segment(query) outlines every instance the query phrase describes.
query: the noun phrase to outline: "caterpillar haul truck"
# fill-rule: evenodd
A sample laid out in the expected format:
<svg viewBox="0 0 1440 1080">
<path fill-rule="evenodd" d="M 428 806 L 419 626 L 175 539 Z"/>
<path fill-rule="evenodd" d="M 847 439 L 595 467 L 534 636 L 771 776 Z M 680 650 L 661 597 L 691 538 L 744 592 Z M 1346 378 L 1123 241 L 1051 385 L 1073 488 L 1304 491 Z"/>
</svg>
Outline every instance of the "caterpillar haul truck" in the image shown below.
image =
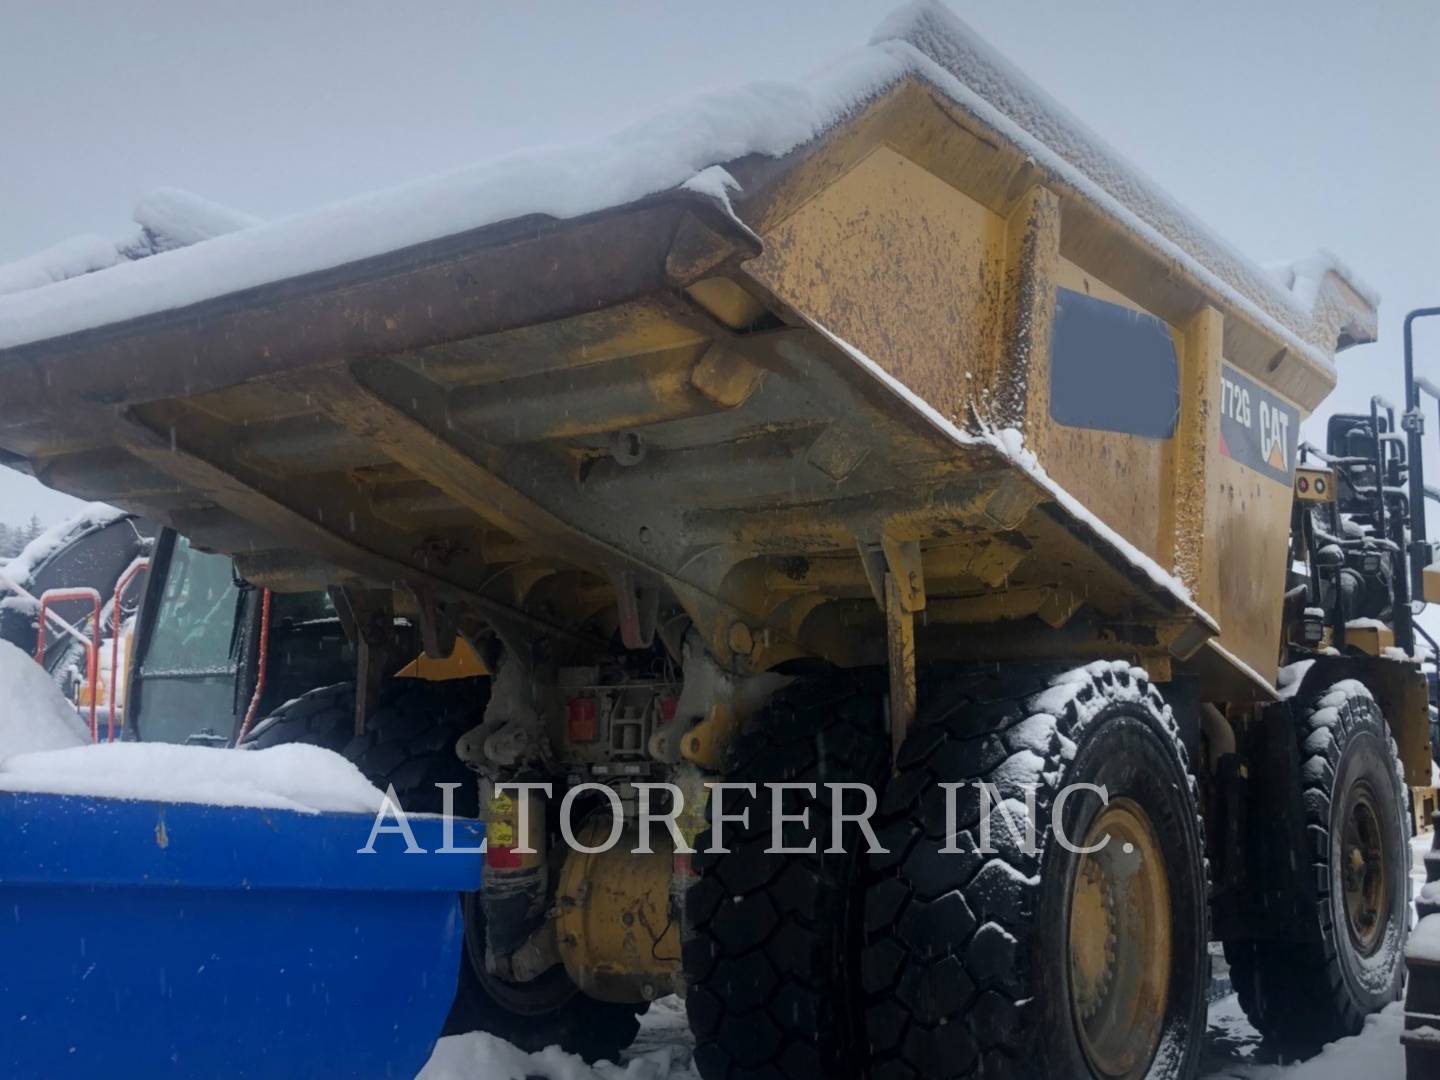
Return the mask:
<svg viewBox="0 0 1440 1080">
<path fill-rule="evenodd" d="M 1191 1077 L 1204 1028 L 1210 942 L 1222 941 L 1246 1013 L 1292 1055 L 1349 1033 L 1401 994 L 1409 923 L 1407 785 L 1429 783 L 1428 718 L 1412 606 L 1433 596 L 1414 372 L 1404 406 L 1333 419 L 1324 449 L 1300 446 L 1299 425 L 1336 385 L 1335 353 L 1375 337 L 1375 298 L 1337 262 L 1311 261 L 1279 281 L 1253 268 L 1158 193 L 941 8 L 920 4 L 887 23 L 870 47 L 804 86 L 809 114 L 790 137 L 725 120 L 752 99 L 711 100 L 714 156 L 676 166 L 637 128 L 617 143 L 529 159 L 383 198 L 357 238 L 355 205 L 221 238 L 0 301 L 0 443 L 7 461 L 70 493 L 107 500 L 177 529 L 188 550 L 228 555 L 252 597 L 327 596 L 353 666 L 346 682 L 246 716 L 253 686 L 215 704 L 229 738 L 384 743 L 393 764 L 419 746 L 453 755 L 490 833 L 484 889 L 466 903 L 468 947 L 456 1017 L 519 1042 L 614 1057 L 652 998 L 683 992 L 706 1080 L 780 1076 Z M 1411 1075 L 1431 1075 L 1438 1052 L 1420 1038 L 1436 975 L 1416 958 Z M 562 214 L 537 194 L 561 173 L 577 178 Z M 602 150 L 643 176 L 630 187 L 593 167 Z M 133 722 L 155 706 L 141 649 Z M 646 801 L 677 824 L 637 836 Z M 444 196 L 467 208 L 435 225 Z"/>
</svg>

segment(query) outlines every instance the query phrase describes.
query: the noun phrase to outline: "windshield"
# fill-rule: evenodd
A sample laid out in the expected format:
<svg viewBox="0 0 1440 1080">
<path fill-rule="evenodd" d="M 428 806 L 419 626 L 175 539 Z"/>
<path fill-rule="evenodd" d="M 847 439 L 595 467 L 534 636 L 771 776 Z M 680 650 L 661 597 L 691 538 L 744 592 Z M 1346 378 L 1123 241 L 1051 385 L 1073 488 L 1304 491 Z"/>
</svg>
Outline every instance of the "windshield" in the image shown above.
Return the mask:
<svg viewBox="0 0 1440 1080">
<path fill-rule="evenodd" d="M 183 537 L 177 537 L 168 565 L 163 592 L 140 671 L 138 727 L 142 738 L 151 741 L 182 742 L 205 734 L 227 737 L 233 724 L 235 671 L 234 634 L 240 591 L 234 581 L 229 557 L 195 551 Z"/>
</svg>

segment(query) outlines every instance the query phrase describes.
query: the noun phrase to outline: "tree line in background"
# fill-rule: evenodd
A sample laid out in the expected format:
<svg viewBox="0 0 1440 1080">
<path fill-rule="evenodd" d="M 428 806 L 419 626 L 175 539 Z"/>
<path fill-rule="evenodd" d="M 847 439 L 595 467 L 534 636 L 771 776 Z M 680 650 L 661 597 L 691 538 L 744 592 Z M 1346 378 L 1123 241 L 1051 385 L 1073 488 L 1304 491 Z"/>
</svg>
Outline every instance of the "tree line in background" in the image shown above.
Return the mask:
<svg viewBox="0 0 1440 1080">
<path fill-rule="evenodd" d="M 0 521 L 0 559 L 6 559 L 19 554 L 24 547 L 44 531 L 44 527 L 36 515 L 32 515 L 25 525 L 9 525 Z"/>
</svg>

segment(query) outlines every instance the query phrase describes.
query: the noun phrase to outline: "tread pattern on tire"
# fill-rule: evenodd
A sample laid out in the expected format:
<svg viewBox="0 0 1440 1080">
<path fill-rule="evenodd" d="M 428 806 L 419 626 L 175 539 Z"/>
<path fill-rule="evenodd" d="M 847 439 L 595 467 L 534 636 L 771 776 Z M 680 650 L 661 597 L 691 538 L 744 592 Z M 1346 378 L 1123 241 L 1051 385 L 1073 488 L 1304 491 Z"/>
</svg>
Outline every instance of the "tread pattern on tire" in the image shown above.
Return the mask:
<svg viewBox="0 0 1440 1080">
<path fill-rule="evenodd" d="M 383 687 L 362 735 L 354 735 L 355 685 L 348 682 L 315 689 L 283 705 L 256 725 L 246 738 L 243 748 L 258 749 L 289 743 L 310 743 L 341 753 L 381 790 L 393 785 L 402 806 L 409 812 L 438 813 L 443 809 L 443 794 L 435 783 L 459 783 L 454 796 L 455 813 L 474 817 L 478 812 L 478 790 L 474 774 L 458 758 L 453 748 L 460 735 L 478 723 L 488 696 L 488 679 L 468 679 L 435 683 L 418 680 L 392 680 Z"/>
<path fill-rule="evenodd" d="M 338 752 L 342 751 L 352 736 L 354 711 L 354 683 L 344 682 L 314 689 L 283 704 L 256 724 L 247 735 L 242 747 L 246 749 L 263 749 L 275 745 L 299 743 L 321 746 Z"/>
<path fill-rule="evenodd" d="M 778 693 L 732 745 L 725 772 L 726 781 L 817 783 L 816 798 L 786 792 L 785 813 L 811 807 L 810 826 L 784 825 L 785 846 L 816 844 L 816 854 L 771 854 L 772 806 L 762 785 L 754 800 L 726 791 L 725 813 L 750 810 L 748 826 L 726 823 L 722 837 L 729 853 L 708 855 L 712 833 L 707 829 L 696 842 L 695 867 L 701 878 L 688 891 L 685 914 L 692 930 L 684 945 L 688 1015 L 696 1040 L 695 1065 L 706 1080 L 847 1078 L 857 1072 L 859 1020 L 853 979 L 858 955 L 857 875 L 862 841 L 847 828 L 843 854 L 825 854 L 832 842 L 830 782 L 862 782 L 881 788 L 889 769 L 889 737 L 884 727 L 882 681 L 864 673 L 839 673 L 823 680 L 802 679 Z M 858 793 L 851 793 L 844 809 L 859 812 Z"/>
<path fill-rule="evenodd" d="M 1348 993 L 1338 963 L 1336 934 L 1345 932 L 1332 923 L 1329 888 L 1330 819 L 1334 781 L 1345 746 L 1359 730 L 1383 735 L 1395 772 L 1397 800 L 1402 822 L 1409 822 L 1409 801 L 1397 746 L 1367 686 L 1347 678 L 1330 686 L 1295 716 L 1296 737 L 1301 750 L 1301 789 L 1311 865 L 1319 894 L 1316 900 L 1321 939 L 1314 942 L 1226 942 L 1225 952 L 1239 1000 L 1248 1019 L 1264 1037 L 1290 1053 L 1308 1054 L 1339 1037 L 1360 1033 L 1365 1017 Z M 1408 856 L 1408 827 L 1400 849 Z M 1397 928 L 1401 939 L 1396 949 L 1403 954 L 1403 929 Z"/>
<path fill-rule="evenodd" d="M 879 839 L 888 852 L 869 859 L 862 968 L 872 1075 L 877 1080 L 949 1077 L 1029 1077 L 1036 1074 L 1028 1053 L 1036 1038 L 1027 1008 L 1037 992 L 1030 979 L 1029 942 L 1035 927 L 1048 834 L 1043 832 L 1066 769 L 1091 726 L 1107 707 L 1128 703 L 1144 708 L 1168 738 L 1186 778 L 1203 853 L 1204 843 L 1195 778 L 1174 716 L 1143 670 L 1122 662 L 1097 662 L 1056 677 L 1053 668 L 970 672 L 930 688 L 933 706 L 902 747 L 896 775 L 881 808 Z M 941 853 L 936 843 L 947 837 L 945 782 L 990 782 L 1023 821 L 1026 783 L 1036 783 L 1037 851 L 1028 855 L 992 808 L 990 843 L 996 854 L 979 854 L 980 804 L 973 785 L 960 789 L 956 799 L 956 844 L 964 853 Z"/>
</svg>

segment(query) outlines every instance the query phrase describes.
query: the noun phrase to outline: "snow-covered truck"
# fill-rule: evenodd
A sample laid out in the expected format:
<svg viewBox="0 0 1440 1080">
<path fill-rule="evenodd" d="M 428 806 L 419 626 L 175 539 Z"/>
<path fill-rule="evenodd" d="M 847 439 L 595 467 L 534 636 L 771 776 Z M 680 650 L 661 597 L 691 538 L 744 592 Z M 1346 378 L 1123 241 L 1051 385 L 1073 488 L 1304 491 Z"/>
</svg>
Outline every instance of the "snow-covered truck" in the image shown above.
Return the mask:
<svg viewBox="0 0 1440 1080">
<path fill-rule="evenodd" d="M 65 492 L 108 501 L 174 527 L 192 550 L 224 553 L 261 599 L 249 634 L 265 636 L 266 598 L 326 591 L 354 658 L 354 678 L 287 702 L 272 718 L 226 716 L 246 742 L 297 737 L 384 748 L 389 765 L 441 749 L 465 766 L 490 838 L 484 889 L 466 902 L 468 953 L 452 1024 L 614 1057 L 653 997 L 685 993 L 702 1076 L 1192 1076 L 1215 939 L 1255 1026 L 1293 1053 L 1345 1034 L 1401 994 L 1409 919 L 1406 783 L 1429 783 L 1428 718 L 1411 604 L 1429 593 L 1415 403 L 1332 420 L 1324 449 L 1301 446 L 1299 425 L 1336 384 L 1335 353 L 1375 337 L 1377 297 L 1333 257 L 1262 272 L 1179 208 L 941 7 L 920 3 L 886 21 L 868 47 L 799 84 L 714 95 L 590 145 L 519 155 L 0 298 L 0 442 L 5 458 Z M 639 843 L 647 810 L 676 815 Z M 145 736 L 144 657 L 133 720 Z"/>
</svg>

